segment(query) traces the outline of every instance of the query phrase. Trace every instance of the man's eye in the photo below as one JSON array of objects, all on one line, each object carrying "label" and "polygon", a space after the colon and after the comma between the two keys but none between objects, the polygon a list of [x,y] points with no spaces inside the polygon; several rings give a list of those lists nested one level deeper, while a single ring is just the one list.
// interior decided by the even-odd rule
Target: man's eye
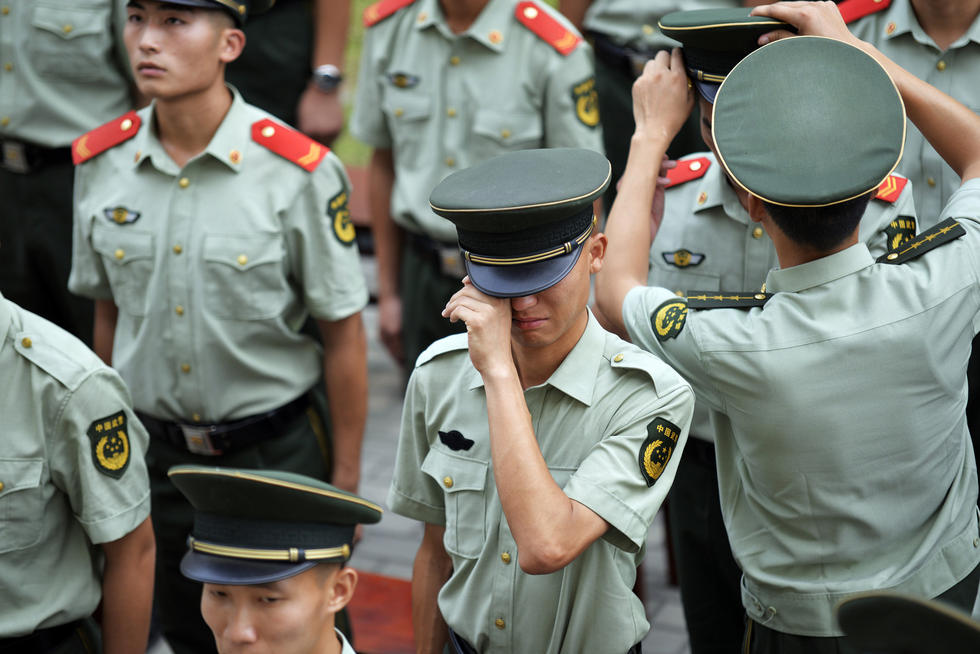
[{"label": "man's eye", "polygon": [[283,598],[279,597],[265,596],[260,598],[260,602],[267,604],[272,604],[278,602]]},{"label": "man's eye", "polygon": [[223,591],[217,590],[210,590],[209,593],[212,597],[217,598],[223,598],[227,597],[227,593]]}]

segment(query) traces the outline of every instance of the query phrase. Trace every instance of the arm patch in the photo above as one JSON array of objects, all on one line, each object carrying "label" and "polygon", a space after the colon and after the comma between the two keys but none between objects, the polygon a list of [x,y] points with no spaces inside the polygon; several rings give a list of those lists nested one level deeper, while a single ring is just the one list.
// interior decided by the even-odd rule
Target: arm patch
[{"label": "arm patch", "polygon": [[688,301],[682,297],[668,300],[655,309],[650,318],[651,326],[658,341],[663,342],[672,338],[676,338],[681,332],[685,324],[688,311]]},{"label": "arm patch", "polygon": [[128,428],[125,412],[121,410],[116,413],[99,419],[92,422],[87,431],[92,447],[92,457],[93,465],[99,472],[115,479],[121,478],[128,466],[131,448],[127,432]]},{"label": "arm patch", "polygon": [[641,445],[638,460],[641,475],[648,487],[652,487],[662,474],[666,467],[677,444],[681,431],[679,427],[664,419],[657,417],[647,425],[648,436]]}]

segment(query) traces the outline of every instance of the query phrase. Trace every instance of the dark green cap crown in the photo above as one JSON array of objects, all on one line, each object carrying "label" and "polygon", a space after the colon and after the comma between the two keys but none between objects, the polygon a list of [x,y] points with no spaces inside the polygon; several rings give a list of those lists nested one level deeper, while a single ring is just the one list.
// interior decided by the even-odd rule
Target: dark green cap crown
[{"label": "dark green cap crown", "polygon": [[167,3],[211,9],[222,9],[231,15],[240,27],[250,15],[257,15],[265,12],[273,6],[276,0],[165,0]]},{"label": "dark green cap crown", "polygon": [[908,596],[888,591],[874,591],[856,595],[841,602],[838,609],[838,620],[845,635],[845,642],[859,651],[880,654],[974,654],[980,651],[980,625],[968,615],[938,601]]}]

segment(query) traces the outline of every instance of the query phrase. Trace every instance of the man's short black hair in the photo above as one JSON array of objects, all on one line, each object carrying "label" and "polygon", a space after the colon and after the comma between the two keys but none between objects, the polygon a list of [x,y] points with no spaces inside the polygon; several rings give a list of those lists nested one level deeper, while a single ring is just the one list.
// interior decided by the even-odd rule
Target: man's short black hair
[{"label": "man's short black hair", "polygon": [[778,205],[763,201],[765,207],[773,221],[787,236],[797,244],[825,251],[835,248],[851,235],[860,222],[874,193],[868,193],[850,200],[822,207],[794,207]]}]

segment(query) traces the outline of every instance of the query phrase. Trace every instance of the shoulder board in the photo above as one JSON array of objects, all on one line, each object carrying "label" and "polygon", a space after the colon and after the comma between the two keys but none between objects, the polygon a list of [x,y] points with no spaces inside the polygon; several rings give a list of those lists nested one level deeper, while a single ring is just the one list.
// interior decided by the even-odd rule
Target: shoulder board
[{"label": "shoulder board", "polygon": [[[659,381],[662,385],[668,379],[667,372],[673,373],[666,363],[658,357],[631,344],[618,339],[608,339],[604,354],[611,368],[621,368],[645,372],[655,384]],[[656,390],[661,393],[661,388]]]},{"label": "shoulder board", "polygon": [[954,218],[948,218],[928,230],[919,234],[910,240],[902,243],[899,250],[888,253],[879,257],[876,262],[881,263],[900,264],[920,256],[925,253],[960,237],[965,234],[965,230]]},{"label": "shoulder board", "polygon": [[850,23],[871,14],[876,13],[889,7],[892,0],[845,0],[838,3],[838,9],[846,24]]},{"label": "shoulder board", "polygon": [[461,350],[466,350],[468,346],[467,335],[466,333],[452,335],[438,340],[433,343],[425,350],[421,353],[415,363],[415,367],[419,367],[441,355],[454,351]]},{"label": "shoulder board", "polygon": [[[70,390],[75,390],[88,375],[91,370],[83,363],[90,352],[82,351],[81,342],[75,348],[59,339],[58,345],[52,341],[53,331],[37,318],[24,312],[22,330],[14,336],[13,347],[19,354]],[[69,345],[66,352],[61,345]],[[71,338],[68,334],[64,334],[63,339]]]},{"label": "shoulder board", "polygon": [[299,132],[267,118],[253,123],[251,132],[253,140],[275,153],[310,172],[315,170],[324,157],[329,153],[330,149]]},{"label": "shoulder board", "polygon": [[568,28],[539,5],[531,0],[525,0],[517,4],[515,14],[517,20],[561,54],[566,56],[572,52],[582,40],[580,36]]},{"label": "shoulder board", "polygon": [[141,126],[141,119],[134,110],[96,128],[74,140],[71,147],[73,163],[77,165],[84,162],[109,149],[135,136]]},{"label": "shoulder board", "polygon": [[891,174],[880,184],[875,198],[888,203],[893,203],[899,199],[909,179],[899,175]]},{"label": "shoulder board", "polygon": [[711,165],[710,159],[703,157],[687,159],[677,161],[677,166],[667,171],[667,176],[670,181],[666,184],[665,188],[669,188],[675,186],[703,177]]},{"label": "shoulder board", "polygon": [[403,8],[413,4],[414,0],[380,0],[367,7],[363,13],[363,23],[365,27],[370,27],[380,22]]},{"label": "shoulder board", "polygon": [[708,309],[731,308],[741,308],[762,307],[773,295],[769,293],[759,292],[745,292],[739,293],[711,291],[689,291],[687,295],[688,308],[701,310]]}]

